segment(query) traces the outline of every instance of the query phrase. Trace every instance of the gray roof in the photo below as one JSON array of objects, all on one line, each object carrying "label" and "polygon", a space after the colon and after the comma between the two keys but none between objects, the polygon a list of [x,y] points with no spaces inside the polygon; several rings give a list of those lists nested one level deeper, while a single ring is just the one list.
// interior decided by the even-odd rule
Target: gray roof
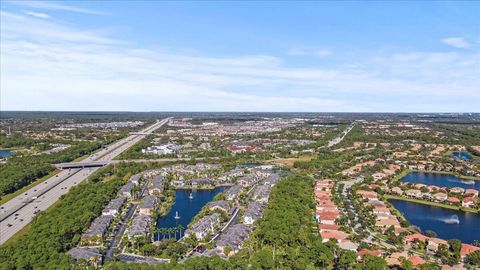
[{"label": "gray roof", "polygon": [[230,208],[230,206],[228,202],[224,200],[220,200],[218,201],[212,201],[207,204],[207,208],[210,209],[215,207],[219,207],[225,209],[227,212]]},{"label": "gray roof", "polygon": [[131,176],[129,180],[131,182],[135,181],[138,182],[140,181],[141,175],[142,174],[136,174],[132,176]]},{"label": "gray roof", "polygon": [[264,180],[264,183],[272,185],[275,185],[280,179],[280,175],[276,173],[272,173],[274,174],[271,174],[268,178]]},{"label": "gray roof", "polygon": [[256,188],[253,195],[253,199],[256,200],[268,199],[269,193],[270,195],[270,190],[271,190],[270,186],[266,185],[261,185]]},{"label": "gray roof", "polygon": [[140,204],[140,208],[155,209],[156,207],[157,201],[157,197],[153,195],[149,195],[145,196],[141,205]]},{"label": "gray roof", "polygon": [[188,229],[185,231],[185,235],[187,235],[192,232],[210,231],[212,226],[217,224],[220,217],[220,214],[216,213],[202,217],[199,221],[194,224]]},{"label": "gray roof", "polygon": [[152,180],[152,184],[150,185],[150,189],[154,189],[154,188],[158,189],[163,190],[164,186],[165,177],[161,176],[154,176]]},{"label": "gray roof", "polygon": [[137,216],[133,219],[132,224],[128,230],[127,234],[131,237],[134,236],[148,235],[149,231],[150,231],[151,217],[147,216]]},{"label": "gray roof", "polygon": [[72,257],[77,260],[82,259],[89,260],[93,258],[94,257],[101,257],[101,254],[100,254],[98,249],[96,248],[82,248],[76,247],[71,249],[67,252],[67,253]]},{"label": "gray roof", "polygon": [[121,208],[126,200],[126,197],[122,196],[119,197],[110,201],[108,205],[103,209],[103,212],[107,212],[111,210],[116,210],[119,212]]},{"label": "gray roof", "polygon": [[265,205],[261,203],[254,201],[250,203],[246,211],[244,216],[249,217],[250,217],[255,220],[256,220],[262,216]]},{"label": "gray roof", "polygon": [[103,236],[109,227],[113,219],[113,217],[108,215],[106,216],[100,216],[95,219],[91,224],[89,228],[83,235],[84,236],[88,237]]},{"label": "gray roof", "polygon": [[128,182],[124,185],[123,185],[119,192],[122,193],[126,192],[130,193],[133,188],[135,184],[131,182]]},{"label": "gray roof", "polygon": [[231,187],[226,191],[225,192],[225,196],[228,197],[237,197],[241,192],[243,188],[241,185],[236,185]]},{"label": "gray roof", "polygon": [[234,250],[238,250],[242,245],[244,241],[248,237],[250,233],[253,229],[253,227],[247,226],[243,224],[236,224],[231,226],[226,230],[222,233],[217,244],[218,247],[229,247],[233,249]]}]

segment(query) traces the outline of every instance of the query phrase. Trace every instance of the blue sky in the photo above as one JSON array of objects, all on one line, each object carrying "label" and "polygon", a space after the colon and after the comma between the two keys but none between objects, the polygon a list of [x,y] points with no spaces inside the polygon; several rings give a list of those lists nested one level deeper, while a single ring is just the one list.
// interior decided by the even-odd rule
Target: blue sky
[{"label": "blue sky", "polygon": [[1,99],[1,110],[84,110],[157,111],[287,111],[418,112],[480,112],[480,3],[435,1],[412,2],[185,2],[69,1],[53,2],[6,1],[1,4]]}]

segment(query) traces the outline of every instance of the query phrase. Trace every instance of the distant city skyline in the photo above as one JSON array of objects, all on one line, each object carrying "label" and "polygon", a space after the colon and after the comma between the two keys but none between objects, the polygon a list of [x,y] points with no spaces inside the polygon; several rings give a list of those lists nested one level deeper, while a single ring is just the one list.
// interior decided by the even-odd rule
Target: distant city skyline
[{"label": "distant city skyline", "polygon": [[1,1],[0,110],[81,111],[167,111],[344,112],[480,112],[480,2],[210,2],[178,2],[18,1]]}]

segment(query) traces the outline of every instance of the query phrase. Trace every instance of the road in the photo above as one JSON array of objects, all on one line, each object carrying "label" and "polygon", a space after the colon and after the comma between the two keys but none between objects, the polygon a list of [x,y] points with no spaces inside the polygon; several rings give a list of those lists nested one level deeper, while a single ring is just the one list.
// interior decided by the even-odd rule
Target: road
[{"label": "road", "polygon": [[[83,169],[77,169],[65,170],[49,178],[43,182],[12,199],[0,206],[0,245],[4,243],[11,237],[29,223],[39,211],[44,211],[64,195],[73,187],[86,179],[99,168],[85,168]],[[143,135],[131,135],[112,144],[81,161],[86,162],[98,161],[109,162],[114,158],[138,142],[152,132],[168,122],[169,118],[157,122],[150,126],[140,131]]]},{"label": "road", "polygon": [[[130,204],[130,206],[122,220],[121,220],[119,229],[117,230],[113,239],[109,244],[106,251],[105,252],[105,260],[109,260],[107,261],[113,260],[113,257],[115,249],[117,249],[119,244],[121,243],[121,239],[126,229],[126,226],[128,222],[133,216],[136,210],[137,206],[137,204]],[[147,185],[146,180],[143,184],[143,186],[139,197],[142,198],[144,197],[146,191]]]},{"label": "road", "polygon": [[353,128],[355,125],[355,123],[354,123],[347,128],[347,129],[342,132],[340,136],[333,139],[328,143],[328,147],[331,147],[341,142],[346,136]]}]

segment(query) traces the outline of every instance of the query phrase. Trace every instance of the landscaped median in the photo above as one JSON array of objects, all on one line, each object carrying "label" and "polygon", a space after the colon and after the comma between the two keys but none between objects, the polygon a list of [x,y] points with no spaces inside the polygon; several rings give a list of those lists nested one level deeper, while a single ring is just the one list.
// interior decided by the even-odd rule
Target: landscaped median
[{"label": "landscaped median", "polygon": [[390,200],[390,199],[406,201],[416,203],[428,205],[438,207],[461,211],[475,213],[479,213],[479,211],[478,210],[459,206],[461,207],[450,205],[444,204],[436,202],[424,200],[409,198],[401,196],[385,195],[384,194],[384,199],[386,200]]}]

